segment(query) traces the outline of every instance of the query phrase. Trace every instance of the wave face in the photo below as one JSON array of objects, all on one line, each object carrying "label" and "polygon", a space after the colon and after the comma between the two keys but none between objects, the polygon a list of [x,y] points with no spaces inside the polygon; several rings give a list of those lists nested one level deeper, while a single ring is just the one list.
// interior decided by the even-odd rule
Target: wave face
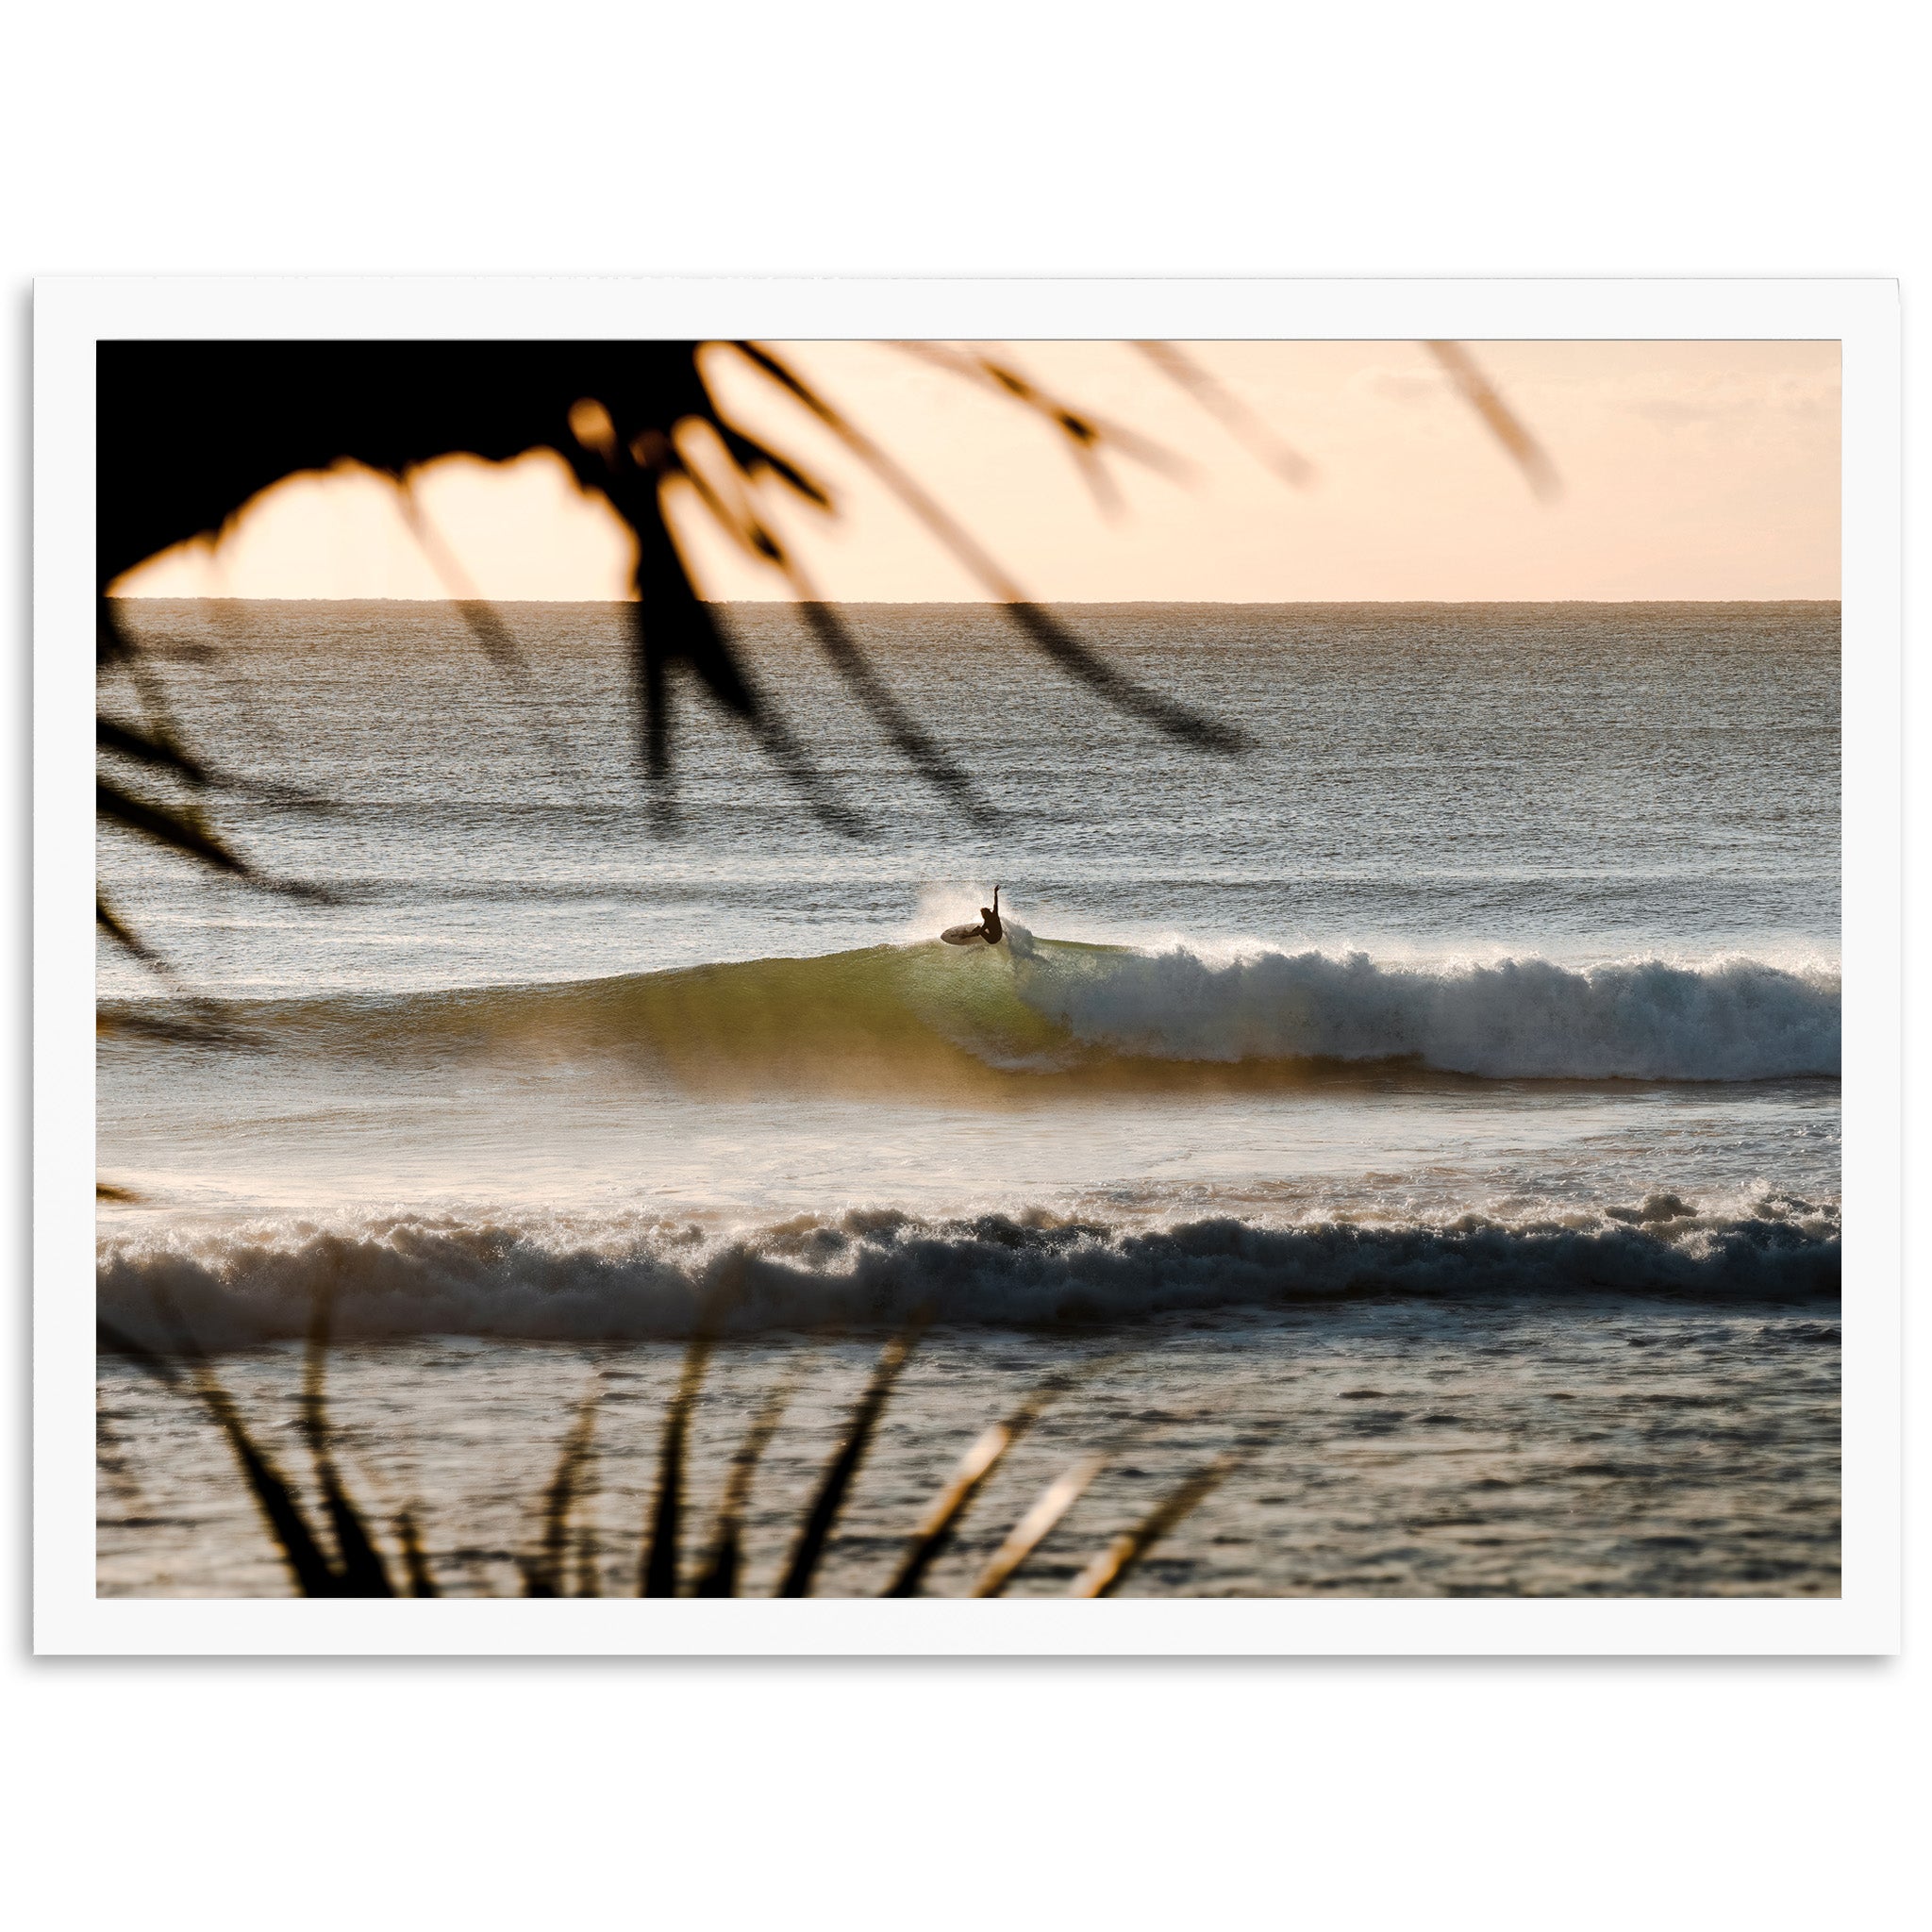
[{"label": "wave face", "polygon": [[1327,1220],[1268,1227],[1224,1216],[1147,1227],[1035,1213],[930,1221],[881,1210],[797,1219],[729,1237],[666,1223],[589,1231],[546,1222],[472,1224],[426,1215],[394,1215],[329,1230],[305,1226],[110,1244],[96,1274],[99,1313],[153,1345],[168,1345],[157,1292],[203,1346],[234,1347],[304,1335],[316,1293],[331,1293],[338,1337],[372,1341],[434,1333],[559,1340],[635,1340],[688,1334],[703,1307],[726,1332],[893,1326],[923,1307],[942,1323],[1001,1326],[1132,1322],[1171,1312],[1399,1295],[1463,1303],[1634,1294],[1701,1303],[1827,1300],[1839,1295],[1841,1267],[1839,1210],[1776,1195],[1703,1211],[1672,1193],[1654,1194],[1641,1205],[1513,1221],[1471,1214],[1451,1221],[1369,1224]]},{"label": "wave face", "polygon": [[1380,963],[1366,956],[1259,950],[1219,961],[1182,945],[1159,953],[1053,941],[1010,925],[1008,946],[887,945],[808,958],[771,958],[577,982],[395,996],[263,1002],[253,1012],[272,1042],[352,1055],[509,1049],[641,1062],[691,1086],[944,1093],[1009,1088],[1014,1081],[1085,1089],[1262,1087],[1396,1061],[1448,1076],[1718,1082],[1838,1075],[1841,1052],[1839,978],[1741,959],[1696,968],[1654,961],[1574,969],[1535,958],[1457,967]]}]

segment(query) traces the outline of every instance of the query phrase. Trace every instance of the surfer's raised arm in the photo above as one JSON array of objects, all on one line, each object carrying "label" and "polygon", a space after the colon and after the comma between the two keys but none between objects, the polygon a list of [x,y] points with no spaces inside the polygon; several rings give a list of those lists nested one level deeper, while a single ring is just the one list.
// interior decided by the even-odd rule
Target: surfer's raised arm
[{"label": "surfer's raised arm", "polygon": [[982,931],[988,944],[998,944],[1003,937],[1003,926],[998,908],[1000,886],[996,884],[992,907],[982,908]]}]

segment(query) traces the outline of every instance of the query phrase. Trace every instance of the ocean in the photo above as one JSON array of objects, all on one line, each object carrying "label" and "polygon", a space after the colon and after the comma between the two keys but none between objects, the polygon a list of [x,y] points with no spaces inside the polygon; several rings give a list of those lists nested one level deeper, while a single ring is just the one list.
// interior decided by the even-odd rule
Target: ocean
[{"label": "ocean", "polygon": [[[227,1015],[239,1045],[103,1032],[96,1067],[100,1173],[139,1198],[99,1211],[97,1294],[104,1317],[158,1343],[173,1308],[297,1477],[303,1341],[319,1291],[332,1307],[331,1401],[345,1469],[381,1524],[409,1508],[446,1593],[517,1591],[561,1444],[596,1391],[594,1439],[573,1518],[579,1585],[634,1589],[662,1415],[700,1311],[720,1336],[692,1413],[691,1560],[749,1423],[774,1387],[788,1394],[746,1504],[744,1590],[766,1593],[884,1341],[924,1324],[828,1546],[818,1593],[876,1593],[947,1471],[986,1425],[1043,1396],[924,1586],[963,1594],[1046,1484],[1077,1468],[1087,1484],[1005,1590],[1053,1595],[1198,1470],[1219,1477],[1120,1583],[1123,1594],[1836,1594],[1840,1582],[1840,646],[1837,605],[1064,606],[1064,621],[1120,671],[1245,736],[1234,754],[1174,743],[1074,683],[984,605],[849,606],[843,613],[883,678],[984,799],[978,821],[907,767],[785,606],[723,611],[816,782],[808,791],[689,684],[679,688],[674,834],[641,778],[624,606],[498,606],[525,670],[493,668],[449,605],[143,602],[124,606],[191,743],[227,777],[216,822],[265,873],[327,890],[328,902],[232,885],[108,831],[98,862],[113,907]],[[221,1437],[192,1402],[104,1355],[97,1586],[102,1594],[275,1595],[291,1588]],[[152,1006],[153,977],[104,944],[97,983],[110,1023]],[[998,887],[1007,937],[998,947],[941,945]]]}]

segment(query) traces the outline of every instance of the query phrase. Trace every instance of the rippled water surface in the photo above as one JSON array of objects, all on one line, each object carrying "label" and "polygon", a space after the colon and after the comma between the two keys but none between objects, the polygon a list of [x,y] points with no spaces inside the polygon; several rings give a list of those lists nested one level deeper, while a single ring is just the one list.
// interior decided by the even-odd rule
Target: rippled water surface
[{"label": "rippled water surface", "polygon": [[[1839,1587],[1838,1324],[1811,1309],[1686,1310],[1607,1302],[1558,1315],[1507,1304],[1441,1310],[1394,1305],[1153,1322],[1130,1333],[1085,1337],[941,1332],[914,1357],[824,1570],[820,1593],[879,1594],[919,1518],[969,1442],[1043,1377],[1097,1362],[1007,1458],[929,1580],[935,1594],[964,1594],[1039,1492],[1091,1452],[1111,1452],[1092,1486],[1008,1587],[1013,1595],[1061,1594],[1087,1562],[1187,1473],[1245,1447],[1252,1453],[1123,1584],[1122,1594],[1834,1594]],[[541,1540],[543,1499],[565,1431],[596,1377],[605,1390],[571,1573],[592,1565],[607,1593],[632,1593],[653,1491],[658,1417],[680,1372],[679,1349],[442,1341],[344,1349],[334,1367],[335,1407],[350,1459],[368,1495],[416,1507],[445,1593],[513,1594]],[[211,1429],[131,1371],[113,1367],[102,1388],[109,1429],[148,1451],[103,1473],[99,1586],[105,1592],[287,1593],[287,1582]],[[848,1341],[814,1353],[768,1454],[746,1529],[746,1591],[774,1589],[873,1353]],[[808,1344],[791,1338],[727,1349],[693,1424],[695,1514],[687,1574],[702,1567],[712,1509],[747,1415]],[[298,1353],[254,1352],[224,1364],[236,1391],[286,1440],[297,1415]]]},{"label": "rippled water surface", "polygon": [[[931,1587],[959,1591],[1040,1488],[1085,1453],[1107,1461],[1010,1590],[1059,1591],[1096,1546],[1224,1453],[1241,1459],[1124,1586],[1164,1592],[1806,1593],[1837,1589],[1839,1182],[1838,614],[1836,606],[1091,607],[1063,613],[1112,663],[1249,735],[1234,758],[1171,745],[1029,657],[996,613],[972,607],[858,607],[849,616],[878,668],[1001,815],[980,827],[903,769],[783,609],[728,612],[818,774],[816,801],[864,814],[850,837],[691,692],[680,715],[682,837],[656,828],[636,770],[622,607],[507,607],[532,675],[507,686],[442,606],[142,605],[136,616],[196,747],[236,778],[220,822],[265,869],[331,889],[328,906],[212,885],[108,836],[100,864],[111,898],[249,1038],[245,1052],[106,1036],[97,1088],[101,1169],[143,1199],[100,1216],[102,1311],[152,1344],[186,1322],[294,1471],[299,1339],[320,1288],[334,1301],[336,1411],[373,1504],[420,1514],[447,1590],[514,1590],[558,1447],[594,1373],[600,1392],[594,1484],[572,1532],[609,1588],[632,1571],[659,1408],[700,1308],[725,1332],[694,1424],[699,1526],[763,1389],[811,1352],[752,1497],[750,1588],[765,1589],[881,1339],[918,1311],[932,1318],[841,1520],[820,1588],[867,1591],[964,1444],[1032,1388],[1086,1365],[997,1472]],[[287,1587],[221,1442],[191,1403],[104,1358],[101,1589],[229,1594]],[[999,949],[938,944],[999,882],[1009,933]],[[140,972],[104,951],[99,979],[111,1014],[149,997]]]}]

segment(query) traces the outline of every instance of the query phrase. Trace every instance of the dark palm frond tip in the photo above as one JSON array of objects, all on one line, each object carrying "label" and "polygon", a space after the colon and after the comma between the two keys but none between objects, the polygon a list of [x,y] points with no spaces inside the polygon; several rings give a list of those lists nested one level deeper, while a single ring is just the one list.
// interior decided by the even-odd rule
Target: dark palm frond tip
[{"label": "dark palm frond tip", "polygon": [[1429,340],[1424,343],[1466,402],[1470,405],[1523,473],[1533,493],[1546,502],[1560,493],[1561,480],[1547,453],[1507,404],[1464,343],[1455,341]]},{"label": "dark palm frond tip", "polygon": [[109,906],[104,897],[96,895],[96,925],[114,942],[142,963],[164,974],[168,971],[160,956],[135,933]]},{"label": "dark palm frond tip", "polygon": [[572,1512],[579,1497],[582,1474],[591,1455],[597,1411],[603,1394],[603,1375],[598,1370],[591,1376],[575,1420],[562,1443],[556,1470],[544,1494],[542,1536],[538,1551],[521,1558],[526,1598],[558,1598],[565,1594]]},{"label": "dark palm frond tip", "polygon": [[995,599],[1029,641],[1062,670],[1115,706],[1181,741],[1226,753],[1243,748],[1249,741],[1235,727],[1208,718],[1142,686],[1101,658],[1047,609],[1031,599],[986,550],[899,463],[808,386],[764,344],[742,341],[735,344],[741,354],[808,409],[902,502]]},{"label": "dark palm frond tip", "polygon": [[692,1592],[702,1598],[734,1597],[741,1566],[741,1524],[757,1469],[778,1426],[802,1372],[795,1370],[776,1382],[767,1392],[730,1464],[712,1535],[710,1553]]},{"label": "dark palm frond tip", "polygon": [[393,1597],[396,1593],[387,1566],[371,1537],[362,1515],[346,1492],[336,1463],[326,1406],[325,1379],[332,1314],[332,1294],[325,1286],[314,1294],[301,1404],[302,1424],[337,1552],[337,1594],[347,1597]]},{"label": "dark palm frond tip", "polygon": [[[925,781],[948,795],[974,824],[989,827],[999,816],[963,770],[908,713],[887,686],[835,608],[823,598],[794,551],[784,543],[758,510],[743,484],[749,476],[732,474],[732,441],[720,430],[709,439],[693,432],[678,447],[683,473],[718,525],[752,558],[779,570],[827,660],[888,740]],[[839,830],[862,830],[862,819],[830,795],[815,774],[807,769],[796,775],[808,795],[837,808]],[[709,463],[700,452],[709,450]]]},{"label": "dark palm frond tip", "polygon": [[97,1466],[105,1474],[121,1507],[131,1512],[145,1512],[146,1499],[129,1460],[127,1450],[108,1412],[97,1396],[95,1407],[95,1432]]},{"label": "dark palm frond tip", "polygon": [[1064,439],[1081,477],[1105,515],[1118,514],[1124,500],[1103,458],[1114,451],[1173,479],[1191,476],[1191,465],[1158,443],[1050,393],[1021,371],[1013,358],[931,341],[897,341],[892,347],[989,389],[1038,415]]},{"label": "dark palm frond tip", "polygon": [[397,1543],[402,1553],[409,1597],[419,1599],[441,1597],[441,1591],[436,1582],[423,1545],[414,1507],[406,1507],[395,1514],[392,1525]]},{"label": "dark palm frond tip", "polygon": [[1217,378],[1173,341],[1139,341],[1132,345],[1220,423],[1261,462],[1295,488],[1307,488],[1315,477],[1315,465],[1277,436],[1259,417],[1244,407]]},{"label": "dark palm frond tip", "polygon": [[147,733],[96,712],[96,748],[148,769],[171,772],[188,785],[202,791],[216,790],[312,812],[328,813],[340,809],[335,800],[279,781],[250,778],[215,768],[169,740]]},{"label": "dark palm frond tip", "polygon": [[880,676],[834,607],[817,598],[801,599],[800,609],[826,657],[895,748],[931,786],[948,795],[956,807],[978,828],[991,828],[1003,815],[974,783],[970,775],[900,704]]},{"label": "dark palm frond tip", "polygon": [[1214,1489],[1253,1454],[1253,1450],[1240,1449],[1222,1455],[1187,1477],[1131,1529],[1115,1537],[1073,1581],[1067,1594],[1074,1599],[1092,1599],[1109,1594],[1125,1577],[1134,1566]]},{"label": "dark palm frond tip", "polygon": [[114,780],[98,776],[96,802],[97,817],[215,869],[255,882],[258,875],[207,825],[196,811],[138,797]]},{"label": "dark palm frond tip", "polygon": [[882,1595],[891,1599],[916,1596],[925,1574],[949,1543],[969,1506],[1016,1441],[1025,1424],[1012,1419],[991,1425],[964,1452],[946,1484],[916,1527],[900,1565]]},{"label": "dark palm frond tip", "polygon": [[[148,683],[138,686],[148,721],[145,729],[96,711],[96,748],[149,773],[164,774],[187,789],[187,802],[165,802],[137,791],[121,776],[97,771],[96,818],[257,889],[330,904],[334,897],[325,888],[265,873],[242,857],[208,824],[199,800],[217,789],[246,789],[188,748],[158,691]],[[132,668],[142,665],[143,647],[125,636],[105,599],[101,632],[120,639],[113,660]],[[157,956],[137,944],[125,925],[106,921],[123,944],[149,961]]]},{"label": "dark palm frond tip", "polygon": [[870,1446],[873,1436],[900,1374],[930,1316],[923,1309],[882,1351],[870,1382],[849,1417],[845,1439],[829,1464],[801,1529],[776,1595],[787,1598],[807,1597],[833,1526]]},{"label": "dark palm frond tip", "polygon": [[96,1009],[96,1031],[103,1035],[123,1033],[184,1044],[241,1046],[253,1043],[249,1035],[234,1024],[228,1010],[218,1002],[196,992],[181,980],[165,958],[132,930],[101,895],[96,896],[96,928],[165,985],[179,1010],[158,1013],[126,1009],[111,1014]]},{"label": "dark palm frond tip", "polygon": [[685,1459],[690,1419],[707,1367],[711,1342],[708,1325],[701,1323],[690,1341],[675,1393],[666,1411],[660,1444],[656,1497],[647,1538],[640,1561],[640,1594],[646,1597],[669,1597],[677,1595]]},{"label": "dark palm frond tip", "polygon": [[522,645],[492,602],[483,597],[424,508],[408,475],[396,479],[395,495],[408,530],[441,582],[463,625],[493,669],[508,682],[523,707],[553,776],[560,784],[567,784],[573,762],[555,725]]},{"label": "dark palm frond tip", "polygon": [[264,873],[238,855],[207,824],[197,809],[159,804],[138,796],[114,780],[97,776],[97,817],[258,889],[320,904],[335,904],[337,895],[327,887]]},{"label": "dark palm frond tip", "polygon": [[1012,600],[1006,605],[1008,615],[1041,653],[1122,711],[1155,726],[1167,736],[1199,749],[1236,754],[1250,747],[1251,738],[1237,726],[1195,711],[1130,678],[1089,648],[1046,606]]},{"label": "dark palm frond tip", "polygon": [[134,725],[96,708],[96,749],[150,772],[169,773],[193,792],[222,791],[314,812],[332,812],[340,808],[331,798],[275,780],[246,776],[219,766],[186,746],[158,685],[146,673],[148,658],[199,665],[214,661],[218,655],[211,647],[166,643],[129,643],[121,660],[129,671],[147,719],[143,725]]},{"label": "dark palm frond tip", "polygon": [[[132,789],[125,776],[97,770],[96,822],[114,826],[251,887],[327,902],[334,896],[323,890],[263,874],[236,852],[207,821],[200,800],[218,788],[241,789],[189,747],[148,665],[146,649],[127,632],[104,595],[96,605],[96,675],[114,670],[128,677],[145,720],[138,726],[96,709],[96,750],[152,777],[159,775],[186,789],[186,802],[163,801]],[[96,925],[134,958],[182,992],[165,960],[97,896]],[[189,996],[190,1005],[199,1009],[190,1024],[167,1018],[153,1028],[128,1024],[125,1031],[158,1030],[165,1037],[219,1041],[224,1024],[214,1004]]]},{"label": "dark palm frond tip", "polygon": [[170,771],[192,786],[206,788],[215,783],[213,774],[205,763],[166,736],[125,724],[96,712],[96,747],[149,768]]},{"label": "dark palm frond tip", "polygon": [[964,1516],[1007,1455],[1066,1388],[1108,1365],[1115,1357],[1106,1355],[1082,1365],[1071,1376],[1058,1375],[1038,1386],[1007,1418],[989,1426],[970,1444],[912,1534],[899,1566],[884,1592],[889,1599],[916,1596],[928,1571],[949,1546]]}]

